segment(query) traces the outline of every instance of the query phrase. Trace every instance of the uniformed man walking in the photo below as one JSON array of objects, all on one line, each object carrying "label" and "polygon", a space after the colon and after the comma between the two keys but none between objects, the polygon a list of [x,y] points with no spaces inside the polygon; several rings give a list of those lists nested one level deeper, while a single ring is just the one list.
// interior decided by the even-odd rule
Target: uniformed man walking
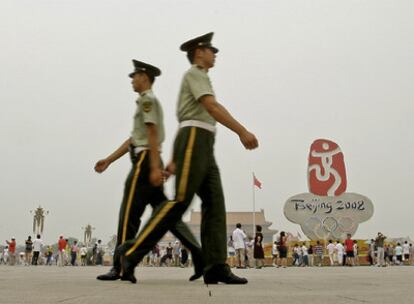
[{"label": "uniformed man walking", "polygon": [[163,203],[152,216],[137,238],[126,242],[120,248],[121,253],[125,255],[124,271],[133,277],[134,268],[148,251],[176,221],[180,220],[196,193],[202,199],[202,207],[201,237],[203,252],[203,257],[206,264],[204,271],[204,282],[211,285],[220,282],[231,284],[246,284],[247,280],[234,275],[227,264],[226,217],[224,198],[218,167],[213,153],[216,129],[215,125],[217,121],[237,134],[246,149],[254,149],[258,147],[258,142],[255,135],[246,130],[216,99],[207,71],[214,66],[217,49],[210,44],[214,33],[210,33],[190,40],[181,45],[181,50],[187,52],[187,56],[192,66],[185,74],[180,89],[177,112],[180,128],[177,134],[174,145],[173,161],[168,166],[169,171],[176,174],[176,196],[174,201],[168,201]]},{"label": "uniformed man walking", "polygon": [[[95,166],[95,171],[102,174],[110,164],[129,152],[132,160],[132,168],[125,183],[124,195],[120,210],[116,247],[130,239],[134,238],[139,229],[141,218],[147,204],[151,204],[154,208],[167,199],[163,191],[163,180],[162,163],[160,157],[160,150],[164,137],[163,112],[160,104],[152,91],[152,85],[156,77],[162,73],[157,67],[133,59],[135,70],[129,75],[132,79],[133,89],[140,95],[137,101],[137,110],[134,117],[132,134],[119,148],[106,158],[98,161]],[[174,235],[180,239],[182,243],[190,249],[192,253],[196,272],[189,280],[194,280],[202,276],[203,266],[200,246],[186,225],[181,221],[177,221],[174,225],[168,227]],[[113,267],[108,273],[98,276],[98,280],[115,280],[120,279],[129,280],[135,283],[135,279],[121,276],[121,270],[122,259],[116,250],[113,260]]]}]

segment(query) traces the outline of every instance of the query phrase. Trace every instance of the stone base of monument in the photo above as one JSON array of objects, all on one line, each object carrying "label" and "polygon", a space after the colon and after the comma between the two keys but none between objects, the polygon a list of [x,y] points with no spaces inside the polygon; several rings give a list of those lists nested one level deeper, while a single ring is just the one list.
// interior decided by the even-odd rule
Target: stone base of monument
[{"label": "stone base of monument", "polygon": [[285,204],[284,209],[284,213],[287,219],[300,225],[303,232],[309,239],[314,240],[329,240],[327,239],[340,240],[345,239],[347,234],[354,235],[357,229],[359,224],[366,221],[372,217],[374,210],[371,200],[365,196],[355,193],[344,193],[338,196],[320,196],[310,193],[302,193],[289,198]]}]

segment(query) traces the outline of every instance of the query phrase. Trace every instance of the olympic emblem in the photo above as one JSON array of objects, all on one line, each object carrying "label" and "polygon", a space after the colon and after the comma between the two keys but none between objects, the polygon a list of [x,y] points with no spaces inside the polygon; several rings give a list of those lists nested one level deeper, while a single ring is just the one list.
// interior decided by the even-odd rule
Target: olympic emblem
[{"label": "olympic emblem", "polygon": [[309,192],[292,196],[286,203],[284,209],[284,213],[287,219],[300,225],[303,232],[310,239],[344,239],[347,234],[355,234],[359,224],[366,221],[372,217],[374,208],[370,199],[363,195],[355,193],[346,193],[347,179],[344,158],[344,156],[339,146],[335,142],[325,139],[318,139],[313,142],[309,151],[307,174]]}]

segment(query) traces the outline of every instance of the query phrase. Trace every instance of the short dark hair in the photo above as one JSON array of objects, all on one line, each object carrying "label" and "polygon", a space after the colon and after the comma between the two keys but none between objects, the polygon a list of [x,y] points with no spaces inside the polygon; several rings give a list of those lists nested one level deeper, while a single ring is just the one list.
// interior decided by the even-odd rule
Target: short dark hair
[{"label": "short dark hair", "polygon": [[241,224],[239,223],[237,223],[236,226],[237,228],[241,228]]},{"label": "short dark hair", "polygon": [[37,238],[40,239],[41,238],[40,234],[37,234]]},{"label": "short dark hair", "polygon": [[149,80],[152,85],[155,81],[155,76],[148,74],[147,75]]},{"label": "short dark hair", "polygon": [[195,53],[196,48],[192,49],[187,52],[187,57],[190,63],[192,64],[194,63]]},{"label": "short dark hair", "polygon": [[262,230],[262,226],[258,225],[256,225],[256,228],[257,232],[261,232]]}]

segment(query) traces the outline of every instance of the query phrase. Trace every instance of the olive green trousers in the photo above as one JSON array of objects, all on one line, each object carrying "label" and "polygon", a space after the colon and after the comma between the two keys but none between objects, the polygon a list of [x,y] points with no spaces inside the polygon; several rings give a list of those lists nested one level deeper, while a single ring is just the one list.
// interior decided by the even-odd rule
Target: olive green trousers
[{"label": "olive green trousers", "polygon": [[[151,205],[154,213],[158,209],[161,203],[167,199],[163,191],[163,187],[155,187],[149,182],[150,166],[149,151],[146,150],[131,156],[132,162],[132,168],[125,182],[124,195],[119,214],[117,241],[116,247],[121,245],[127,240],[135,238],[141,223],[141,218],[147,205]],[[168,229],[181,241],[181,243],[191,251],[196,272],[199,272],[204,266],[200,245],[186,224],[179,220]],[[113,271],[121,274],[122,258],[116,249],[113,259]],[[144,255],[148,253],[152,248],[151,246]]]},{"label": "olive green trousers", "polygon": [[224,199],[219,170],[214,157],[214,143],[215,137],[214,133],[198,127],[184,127],[179,130],[174,145],[174,159],[176,166],[176,182],[175,186],[176,192],[174,201],[165,201],[158,206],[145,226],[135,239],[126,241],[120,250],[128,260],[129,265],[133,267],[139,263],[145,255],[163,236],[169,230],[181,219],[196,194],[200,197],[202,204],[201,238],[203,259],[205,264],[204,270],[207,271],[215,265],[225,264],[227,257],[226,226],[226,215]]}]

